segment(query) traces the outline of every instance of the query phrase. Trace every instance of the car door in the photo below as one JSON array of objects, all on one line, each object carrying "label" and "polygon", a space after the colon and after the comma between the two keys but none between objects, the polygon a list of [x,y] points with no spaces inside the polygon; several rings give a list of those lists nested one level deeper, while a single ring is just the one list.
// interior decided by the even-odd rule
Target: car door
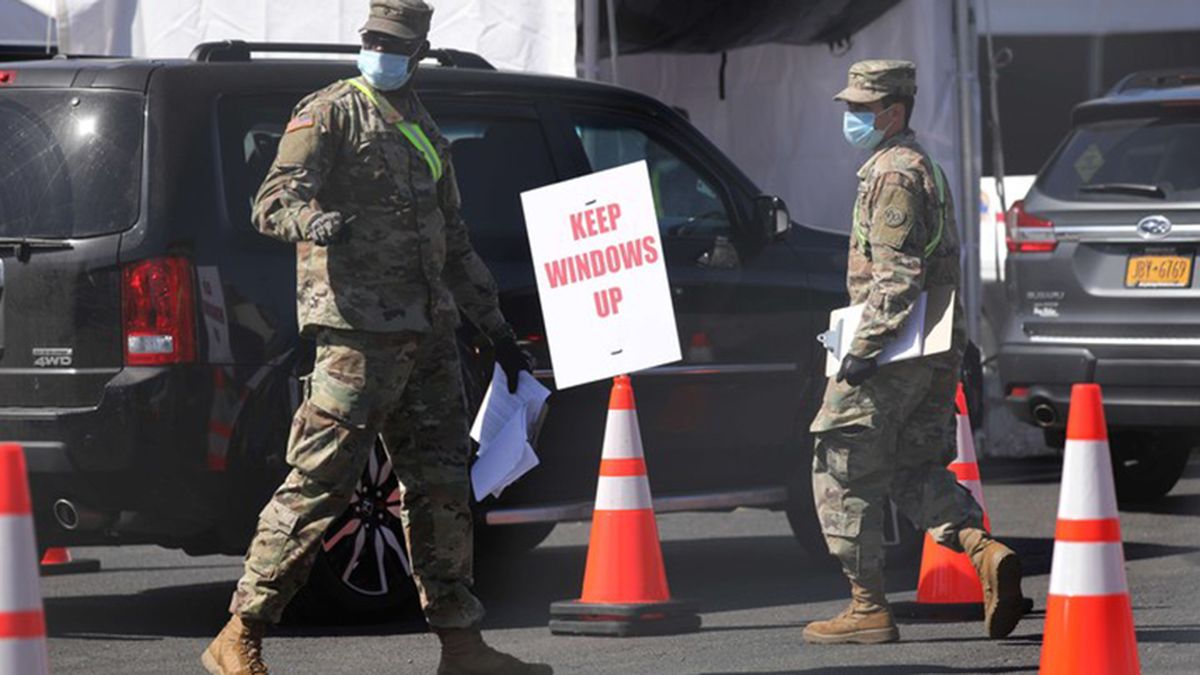
[{"label": "car door", "polygon": [[747,245],[748,196],[724,168],[722,159],[681,119],[676,126],[656,116],[584,105],[566,106],[565,112],[572,138],[585,165],[579,173],[603,170],[638,161],[646,161],[661,233],[683,356],[682,361],[640,373],[634,379],[642,427],[656,492],[714,492],[781,482],[779,468],[780,448],[794,427],[796,392],[792,390],[796,364],[793,360],[774,361],[770,343],[793,330],[780,323],[769,325],[780,312],[758,313],[746,299],[746,279],[759,277],[761,248]]}]

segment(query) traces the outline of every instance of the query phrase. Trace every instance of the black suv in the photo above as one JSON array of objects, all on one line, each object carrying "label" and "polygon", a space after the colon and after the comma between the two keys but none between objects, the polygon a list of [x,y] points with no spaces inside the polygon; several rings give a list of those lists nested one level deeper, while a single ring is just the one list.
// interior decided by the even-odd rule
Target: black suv
[{"label": "black suv", "polygon": [[1007,294],[1014,310],[1002,332],[998,366],[1010,409],[1022,420],[1046,428],[1048,443],[1062,445],[1071,383],[1092,381],[1103,385],[1118,494],[1124,501],[1146,501],[1165,495],[1182,475],[1191,449],[1200,442],[1200,289],[1193,266],[1200,241],[1200,70],[1135,73],[1123,79],[1103,98],[1082,103],[1073,110],[1073,129],[1039,174],[1025,201],[1015,203],[1008,216]]},{"label": "black suv", "polygon": [[[355,52],[358,48],[228,43],[201,44],[189,60],[61,59],[0,64],[0,439],[22,443],[28,456],[41,546],[153,543],[198,553],[243,553],[258,511],[286,470],[282,451],[314,350],[296,336],[294,248],[259,235],[250,224],[250,208],[294,105],[303,95],[357,72],[347,60],[251,57],[265,51]],[[414,84],[451,144],[473,242],[501,285],[503,310],[542,365],[549,365],[519,192],[642,159],[650,162],[685,359],[634,377],[658,511],[789,507],[799,534],[820,550],[807,475],[811,449],[805,432],[823,390],[823,353],[813,336],[825,329],[829,310],[844,302],[845,238],[792,225],[780,200],[760,195],[754,184],[677,112],[633,91],[574,80],[496,72],[476,55],[436,51],[439,66],[421,69]],[[609,390],[603,383],[555,393],[538,448],[543,464],[502,496],[478,504],[481,544],[511,548],[535,546],[558,521],[589,518]],[[353,508],[331,527],[311,585],[326,607],[365,610],[389,606],[410,593],[399,543],[395,481],[380,453],[364,475],[362,492],[384,519],[360,520]],[[477,401],[492,368],[488,343],[466,325],[460,336],[470,397]]]}]

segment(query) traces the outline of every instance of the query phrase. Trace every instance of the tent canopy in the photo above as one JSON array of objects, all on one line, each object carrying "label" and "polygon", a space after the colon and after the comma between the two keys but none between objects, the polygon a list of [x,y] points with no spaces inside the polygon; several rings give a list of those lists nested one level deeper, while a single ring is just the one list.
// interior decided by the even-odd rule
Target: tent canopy
[{"label": "tent canopy", "polygon": [[[668,52],[701,53],[719,52],[741,47],[770,43],[805,45],[842,42],[896,5],[900,0],[744,0],[735,3],[722,0],[616,0],[618,34],[621,53]],[[607,56],[607,21],[601,20],[601,56]]]}]

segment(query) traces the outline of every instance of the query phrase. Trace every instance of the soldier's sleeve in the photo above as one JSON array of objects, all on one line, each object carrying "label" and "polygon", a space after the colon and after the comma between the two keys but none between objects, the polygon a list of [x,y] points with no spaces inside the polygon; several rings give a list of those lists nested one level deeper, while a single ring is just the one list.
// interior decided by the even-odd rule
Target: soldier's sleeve
[{"label": "soldier's sleeve", "polygon": [[875,358],[910,316],[924,286],[925,267],[924,250],[927,228],[924,222],[922,194],[916,182],[909,176],[899,172],[887,172],[878,180],[877,191],[870,214],[868,238],[871,247],[873,280],[861,321],[849,351],[860,358]]},{"label": "soldier's sleeve", "polygon": [[288,242],[297,242],[308,239],[308,225],[322,210],[316,198],[334,163],[342,132],[341,114],[330,101],[317,101],[298,108],[289,122],[279,144],[277,155],[255,199],[253,210],[253,223],[262,234]]},{"label": "soldier's sleeve", "polygon": [[461,200],[452,163],[446,157],[444,174],[438,186],[440,206],[445,220],[447,247],[447,257],[443,275],[459,307],[469,319],[494,341],[515,337],[513,331],[500,310],[497,285],[493,276],[471,245],[467,227],[461,216]]}]

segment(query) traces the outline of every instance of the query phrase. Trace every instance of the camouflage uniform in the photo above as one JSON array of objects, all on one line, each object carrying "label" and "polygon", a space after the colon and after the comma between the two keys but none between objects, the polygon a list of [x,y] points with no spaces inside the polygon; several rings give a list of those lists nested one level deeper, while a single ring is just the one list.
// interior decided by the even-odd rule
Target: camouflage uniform
[{"label": "camouflage uniform", "polygon": [[[831,553],[840,560],[849,579],[865,587],[883,589],[883,503],[890,496],[905,515],[941,544],[961,552],[958,532],[967,527],[982,527],[982,512],[946,467],[954,459],[953,399],[966,338],[961,304],[955,304],[952,349],[947,353],[879,366],[878,372],[858,387],[830,379],[822,407],[811,426],[815,439],[813,479],[818,515]],[[864,315],[849,351],[864,360],[876,357],[907,320],[922,290],[960,284],[959,247],[952,201],[937,168],[908,129],[882,142],[857,174],[859,179],[850,246],[847,283],[851,304],[865,304]],[[884,92],[915,94],[915,68],[908,62],[868,61],[852,67],[849,88],[838,97],[843,100],[879,100]]]},{"label": "camouflage uniform", "polygon": [[[286,604],[305,582],[326,528],[349,504],[378,435],[382,434],[402,489],[401,517],[422,605],[429,623],[436,628],[466,628],[480,622],[484,608],[472,594],[472,524],[469,502],[467,419],[454,332],[460,309],[495,341],[513,337],[499,309],[495,280],[469,244],[447,142],[410,88],[384,94],[360,80],[338,82],[306,98],[298,105],[282,139],[277,158],[256,199],[254,221],[264,234],[297,244],[298,317],[302,333],[318,341],[310,395],[295,415],[286,457],[293,470],[263,510],[230,611],[250,620],[277,622]],[[308,225],[322,212],[341,212],[349,236],[322,247],[308,241]]]}]

